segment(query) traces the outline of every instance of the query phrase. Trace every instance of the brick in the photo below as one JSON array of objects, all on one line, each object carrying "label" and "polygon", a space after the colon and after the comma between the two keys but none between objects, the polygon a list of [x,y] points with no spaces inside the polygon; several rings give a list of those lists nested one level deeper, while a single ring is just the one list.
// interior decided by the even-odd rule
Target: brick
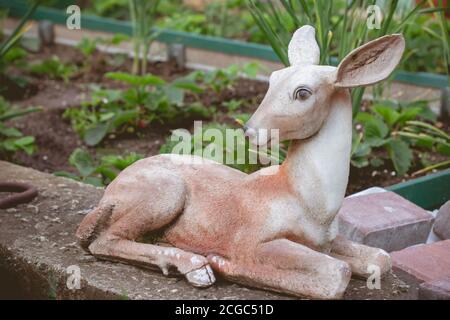
[{"label": "brick", "polygon": [[424,283],[420,285],[419,292],[419,299],[424,300],[450,300],[450,280],[446,279],[442,279]]},{"label": "brick", "polygon": [[386,191],[350,197],[346,197],[338,214],[339,224],[339,233],[354,241],[374,247],[381,248],[389,252],[399,250],[417,244],[426,242],[432,226],[434,218],[430,213],[391,191]]},{"label": "brick", "polygon": [[450,280],[450,239],[429,244],[424,244],[411,247],[391,253],[393,268],[393,272],[409,285],[418,288],[422,283],[440,280]]},{"label": "brick", "polygon": [[439,210],[436,216],[435,222],[433,228],[434,233],[437,235],[442,239],[450,239],[450,201],[447,201]]}]

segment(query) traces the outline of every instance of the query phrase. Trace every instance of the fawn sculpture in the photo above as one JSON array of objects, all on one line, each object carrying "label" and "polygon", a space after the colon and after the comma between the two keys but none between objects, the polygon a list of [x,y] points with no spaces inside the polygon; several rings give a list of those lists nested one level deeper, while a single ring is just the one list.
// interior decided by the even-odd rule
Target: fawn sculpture
[{"label": "fawn sculpture", "polygon": [[[389,35],[370,42],[353,51],[336,67],[318,65],[320,53],[313,26],[304,26],[295,32],[289,46],[288,56],[291,66],[271,73],[269,90],[260,106],[245,126],[246,134],[252,143],[259,146],[267,144],[272,137],[259,135],[260,129],[279,129],[279,140],[292,140],[286,160],[274,174],[264,174],[267,168],[249,175],[207,159],[200,164],[192,163],[192,156],[174,155],[159,155],[141,160],[124,170],[107,188],[98,206],[84,218],[77,231],[81,246],[98,258],[125,262],[146,267],[159,267],[166,276],[171,271],[182,273],[193,286],[205,287],[215,283],[214,272],[237,283],[299,296],[326,299],[342,298],[352,274],[367,277],[370,264],[378,266],[382,275],[391,269],[390,256],[382,250],[354,243],[338,235],[335,217],[342,203],[348,181],[352,134],[352,109],[349,88],[374,84],[388,77],[401,59],[405,44],[402,35]],[[139,243],[140,238],[152,232],[160,234],[161,243]]]}]

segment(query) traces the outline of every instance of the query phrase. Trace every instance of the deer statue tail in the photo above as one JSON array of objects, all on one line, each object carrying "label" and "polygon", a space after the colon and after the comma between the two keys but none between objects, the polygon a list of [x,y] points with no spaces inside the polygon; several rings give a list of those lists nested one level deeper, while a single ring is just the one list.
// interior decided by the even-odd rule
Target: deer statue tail
[{"label": "deer statue tail", "polygon": [[89,252],[89,245],[97,238],[99,234],[108,224],[113,211],[114,205],[108,205],[106,206],[100,206],[91,211],[82,221],[78,228],[76,232],[76,236],[78,239],[80,246],[85,250]]}]

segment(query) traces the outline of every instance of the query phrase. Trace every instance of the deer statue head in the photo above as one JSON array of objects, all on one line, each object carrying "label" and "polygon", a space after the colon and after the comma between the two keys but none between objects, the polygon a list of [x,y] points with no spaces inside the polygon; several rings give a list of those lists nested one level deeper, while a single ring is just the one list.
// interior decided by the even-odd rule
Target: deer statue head
[{"label": "deer statue head", "polygon": [[288,51],[290,66],[272,73],[268,92],[257,110],[246,125],[246,134],[254,144],[261,145],[267,144],[270,139],[270,134],[263,134],[273,129],[279,129],[279,140],[305,139],[315,134],[321,127],[330,112],[330,101],[335,91],[344,88],[349,88],[372,85],[387,78],[400,61],[405,45],[402,35],[391,35],[380,38],[358,48],[348,54],[338,67],[318,65],[320,58],[320,50],[315,38],[315,29],[307,25],[298,29],[294,34],[289,44]]},{"label": "deer statue head", "polygon": [[[215,273],[238,283],[295,295],[326,299],[342,298],[352,274],[367,276],[369,266],[378,266],[381,275],[388,272],[391,266],[389,255],[383,250],[352,242],[336,234],[335,217],[343,201],[348,180],[352,131],[352,108],[348,88],[370,85],[387,78],[399,61],[405,45],[401,35],[386,36],[368,43],[350,53],[337,67],[319,66],[319,50],[312,27],[304,26],[296,31],[289,45],[289,59],[291,66],[275,72],[271,75],[269,89],[262,103],[247,124],[245,130],[252,143],[263,146],[273,138],[263,133],[278,129],[280,140],[292,139],[287,158],[280,168],[270,175],[261,174],[262,170],[249,175],[213,161],[191,162],[191,156],[175,155],[180,161],[173,162],[174,155],[159,155],[141,160],[126,168],[107,188],[98,206],[86,216],[78,228],[77,235],[83,248],[99,258],[126,262],[142,266],[159,267],[166,275],[173,271],[183,275],[193,286],[206,287],[215,283]],[[144,243],[138,240],[152,232],[157,232],[160,238],[152,243]]]}]

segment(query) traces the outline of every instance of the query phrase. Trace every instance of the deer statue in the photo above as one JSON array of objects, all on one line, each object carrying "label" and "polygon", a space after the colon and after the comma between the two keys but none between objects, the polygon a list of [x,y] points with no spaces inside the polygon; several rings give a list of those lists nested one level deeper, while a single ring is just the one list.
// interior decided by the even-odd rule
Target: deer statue
[{"label": "deer statue", "polygon": [[[371,85],[387,78],[400,61],[405,45],[403,37],[397,34],[381,37],[354,50],[336,67],[318,65],[320,53],[313,27],[305,25],[294,33],[288,48],[288,55],[291,66],[271,73],[268,93],[244,128],[245,134],[254,145],[263,146],[270,142],[271,136],[262,137],[261,130],[279,129],[279,141],[292,140],[285,162],[272,174],[266,174],[266,168],[249,175],[211,160],[193,163],[190,155],[158,155],[141,160],[127,168],[108,186],[98,206],[84,218],[77,231],[77,236],[83,248],[98,258],[129,263],[151,268],[160,268],[165,276],[173,272],[183,275],[195,287],[206,287],[215,283],[215,273],[237,283],[297,296],[324,299],[342,298],[352,274],[362,277],[369,276],[369,265],[376,265],[382,275],[391,269],[390,256],[383,250],[352,242],[338,235],[336,215],[343,201],[348,181],[352,136],[352,106],[348,88]],[[143,242],[142,237],[150,234],[158,235],[156,242]]]}]

